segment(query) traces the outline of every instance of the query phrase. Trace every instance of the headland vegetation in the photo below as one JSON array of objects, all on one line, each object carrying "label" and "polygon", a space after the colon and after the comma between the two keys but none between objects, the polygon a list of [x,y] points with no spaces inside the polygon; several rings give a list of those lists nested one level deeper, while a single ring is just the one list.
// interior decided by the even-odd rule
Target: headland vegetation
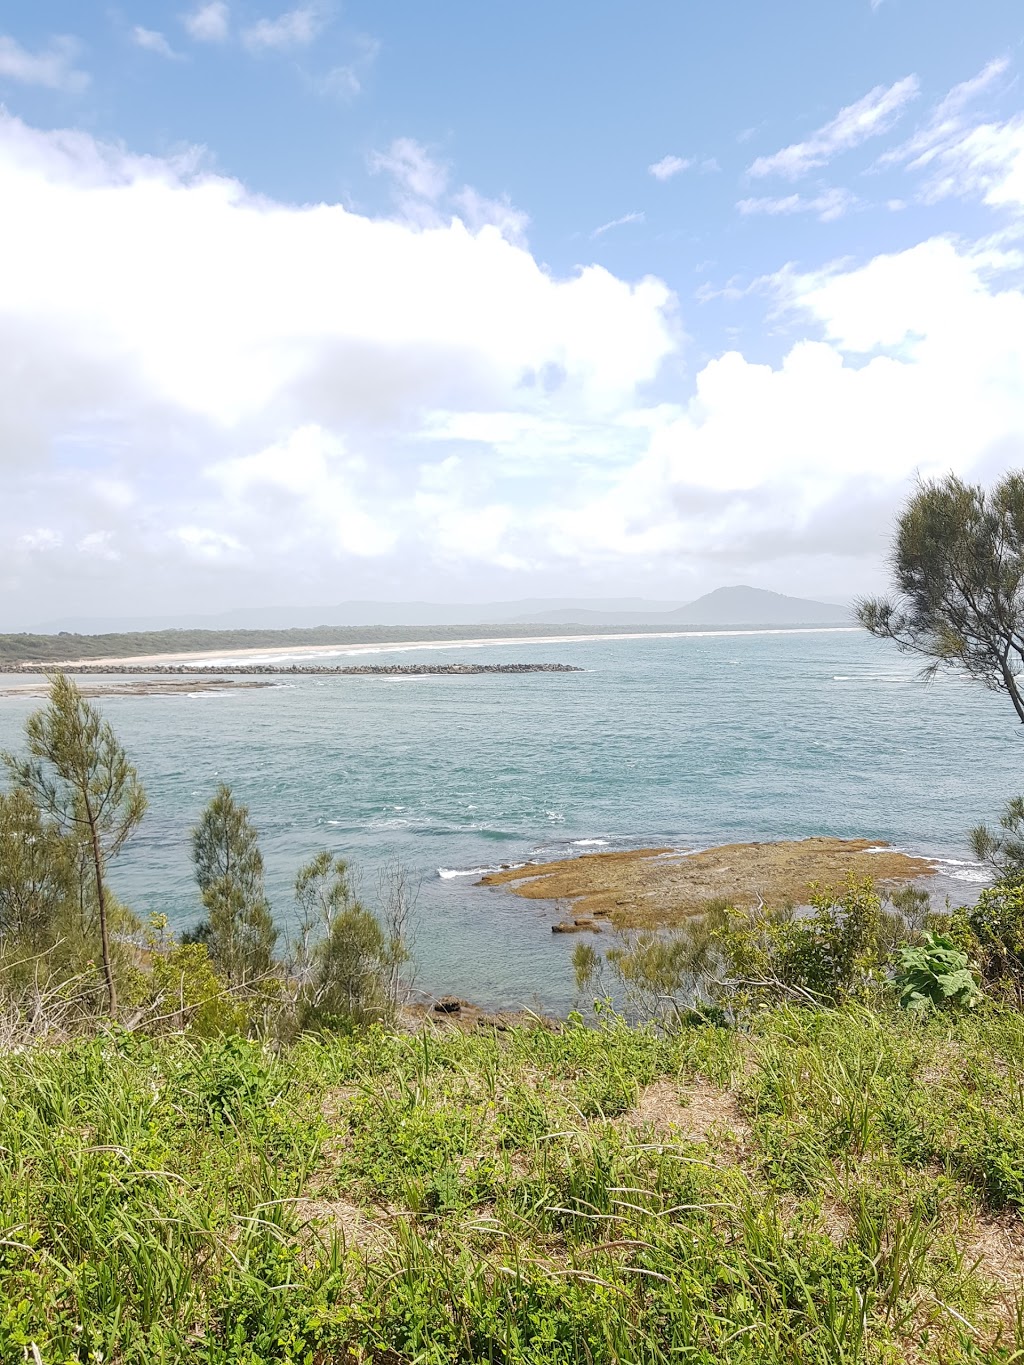
[{"label": "headland vegetation", "polygon": [[629,639],[670,635],[701,635],[709,629],[732,633],[778,629],[782,632],[852,630],[854,626],[676,626],[667,631],[663,627],[638,625],[602,625],[599,636],[585,625],[540,623],[536,624],[503,623],[498,625],[337,627],[285,630],[174,630],[93,635],[58,634],[54,635],[0,634],[0,666],[97,664],[199,662],[208,657],[240,659],[273,651],[285,659],[298,651],[305,655],[328,652],[332,654],[393,646],[418,647],[553,642],[578,639],[613,638]]},{"label": "headland vegetation", "polygon": [[[1024,1354],[1024,1101],[1024,800],[970,837],[994,877],[972,906],[934,906],[911,859],[860,840],[722,849],[685,857],[668,850],[511,871],[510,883],[623,912],[607,941],[582,935],[573,956],[579,1008],[562,1020],[493,1017],[448,1001],[410,1011],[415,887],[400,864],[384,865],[371,899],[357,895],[347,862],[326,848],[296,869],[290,925],[272,915],[259,838],[246,807],[222,784],[192,829],[189,845],[202,918],[178,937],[158,917],[144,923],[114,895],[109,870],[146,819],[144,782],[114,730],[65,672],[53,674],[46,705],[30,715],[0,795],[0,1175],[0,1359],[14,1361],[374,1362],[378,1365],[719,1362],[1015,1362]],[[1022,704],[1010,651],[1024,658],[1024,480],[1004,481],[991,496],[951,480],[921,488],[901,522],[894,565],[899,597],[861,605],[865,628],[937,663],[955,665]],[[662,916],[644,914],[640,870],[664,878]]]}]

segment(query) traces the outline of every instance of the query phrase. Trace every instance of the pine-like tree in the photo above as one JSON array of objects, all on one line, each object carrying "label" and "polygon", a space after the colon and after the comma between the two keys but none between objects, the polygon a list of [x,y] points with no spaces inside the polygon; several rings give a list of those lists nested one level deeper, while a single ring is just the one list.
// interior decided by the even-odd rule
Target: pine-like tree
[{"label": "pine-like tree", "polygon": [[946,665],[964,672],[993,690],[1004,691],[1024,724],[1024,694],[1020,675],[1024,664],[1024,473],[1010,472],[988,490],[950,475],[940,481],[922,483],[899,515],[890,556],[894,597],[861,601],[858,608],[859,621],[872,635],[893,641],[902,650],[930,659],[927,675]]},{"label": "pine-like tree", "polygon": [[42,954],[51,946],[79,902],[78,867],[75,845],[61,833],[53,822],[45,819],[29,793],[18,786],[7,792],[0,792],[0,948],[9,946],[18,954]]},{"label": "pine-like tree", "polygon": [[87,869],[99,925],[102,960],[110,1013],[117,1011],[117,992],[111,957],[110,913],[114,903],[106,883],[106,864],[117,855],[143,818],[148,803],[137,773],[111,727],[65,674],[51,677],[48,705],[33,713],[25,724],[29,755],[28,759],[5,753],[2,758],[15,784],[28,794],[39,809],[82,854],[81,866]]},{"label": "pine-like tree", "polygon": [[233,986],[244,987],[269,974],[277,935],[265,890],[263,859],[247,807],[236,802],[229,786],[221,785],[192,832],[192,854],[199,890],[208,917],[199,930],[215,965]]}]

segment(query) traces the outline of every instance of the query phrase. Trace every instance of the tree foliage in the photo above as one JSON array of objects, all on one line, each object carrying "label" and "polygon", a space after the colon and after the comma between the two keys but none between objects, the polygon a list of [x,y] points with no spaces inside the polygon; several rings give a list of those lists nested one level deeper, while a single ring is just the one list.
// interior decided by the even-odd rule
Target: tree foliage
[{"label": "tree foliage", "polygon": [[996,873],[1000,882],[1010,884],[1024,881],[1024,798],[1016,797],[1008,802],[999,820],[999,827],[995,829],[981,824],[970,831],[970,840],[972,849],[979,861],[988,864]]},{"label": "tree foliage", "polygon": [[955,945],[977,962],[986,990],[1020,1008],[1024,1003],[1024,885],[1000,882],[982,890],[975,906],[957,909],[950,918],[949,933]]},{"label": "tree foliage", "polygon": [[111,937],[111,923],[116,906],[106,882],[107,861],[118,854],[140,823],[146,810],[146,797],[136,771],[110,726],[66,675],[58,674],[51,678],[48,705],[30,715],[25,725],[29,757],[24,759],[7,753],[2,758],[15,784],[26,794],[57,832],[91,869],[91,892],[96,912],[109,1011],[113,1014],[118,1006]]},{"label": "tree foliage", "polygon": [[43,952],[52,945],[70,911],[78,902],[78,864],[75,844],[65,837],[53,822],[45,819],[27,791],[18,787],[0,794],[0,940],[33,953]]},{"label": "tree foliage", "polygon": [[892,640],[903,650],[929,658],[928,673],[943,665],[953,665],[991,689],[1006,692],[1020,720],[1024,724],[1024,700],[1017,674],[1024,668],[1024,474],[1010,472],[988,491],[951,475],[940,481],[922,483],[900,514],[890,559],[895,597],[863,600],[858,607],[859,621],[875,636]]},{"label": "tree foliage", "polygon": [[298,1024],[301,1029],[343,1027],[375,1021],[392,1021],[397,1007],[397,984],[400,965],[409,958],[401,923],[395,917],[395,874],[400,884],[398,900],[404,904],[405,891],[400,868],[391,877],[383,873],[381,888],[392,892],[384,902],[384,923],[360,902],[353,889],[347,862],[324,849],[299,871],[294,888],[300,913],[299,933],[293,969],[299,982],[297,1006]]},{"label": "tree foliage", "polygon": [[265,890],[263,859],[247,807],[236,802],[229,786],[221,785],[192,832],[192,856],[199,890],[207,916],[196,937],[206,944],[211,960],[232,986],[246,987],[270,974],[277,935]]}]

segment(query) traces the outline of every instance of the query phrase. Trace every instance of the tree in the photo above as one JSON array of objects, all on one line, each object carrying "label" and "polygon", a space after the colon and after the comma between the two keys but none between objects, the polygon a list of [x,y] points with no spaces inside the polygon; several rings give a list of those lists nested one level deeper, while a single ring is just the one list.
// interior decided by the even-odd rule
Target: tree
[{"label": "tree", "polygon": [[1014,797],[1007,803],[1000,818],[998,830],[993,830],[983,824],[972,829],[969,836],[973,852],[980,862],[986,863],[996,871],[999,882],[1008,885],[1021,883],[1024,879],[1024,798]]},{"label": "tree", "polygon": [[22,788],[0,793],[0,944],[10,944],[19,951],[43,952],[53,944],[61,923],[75,905],[78,891],[77,861],[74,847],[53,822],[45,820],[30,794]]},{"label": "tree", "polygon": [[193,937],[207,944],[211,960],[233,986],[246,986],[269,974],[277,934],[264,888],[264,867],[256,830],[250,821],[248,808],[235,802],[230,787],[222,785],[206,808],[198,824],[192,829],[192,854],[196,876],[207,918]]},{"label": "tree", "polygon": [[74,682],[63,673],[51,677],[48,705],[30,715],[25,725],[29,756],[26,760],[7,753],[2,758],[13,780],[81,853],[90,871],[99,927],[109,1012],[116,1013],[117,992],[111,957],[110,912],[114,903],[106,882],[106,863],[119,853],[144,816],[147,803],[138,775],[110,726],[83,696]]},{"label": "tree", "polygon": [[922,483],[899,516],[890,562],[896,595],[894,599],[867,599],[858,604],[858,619],[871,634],[894,641],[902,651],[917,653],[931,660],[925,674],[932,675],[941,665],[956,666],[991,689],[1006,692],[1020,720],[1024,724],[1024,694],[1017,674],[1024,666],[1024,473],[1009,473],[988,492],[951,475],[940,481]]},{"label": "tree", "polygon": [[347,863],[324,849],[299,871],[294,888],[300,912],[299,939],[295,952],[294,970],[299,982],[298,1013],[300,1027],[392,1019],[398,1004],[399,968],[409,957],[403,933],[414,896],[403,868],[391,863],[381,874],[380,885],[384,922],[362,905],[354,893]]}]

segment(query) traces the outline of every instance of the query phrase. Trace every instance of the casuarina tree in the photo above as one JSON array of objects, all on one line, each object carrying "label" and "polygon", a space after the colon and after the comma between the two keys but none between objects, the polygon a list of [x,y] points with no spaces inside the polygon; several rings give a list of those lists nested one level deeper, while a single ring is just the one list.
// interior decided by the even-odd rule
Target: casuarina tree
[{"label": "casuarina tree", "polygon": [[229,786],[221,785],[192,832],[192,853],[196,876],[207,917],[198,935],[206,942],[212,961],[233,986],[244,987],[265,976],[271,970],[273,950],[277,937],[264,886],[264,866],[257,833],[250,820],[248,808],[236,802]]},{"label": "casuarina tree", "polygon": [[147,802],[138,775],[110,726],[66,675],[60,673],[51,678],[48,705],[32,714],[26,722],[28,759],[5,753],[2,759],[17,787],[21,787],[64,836],[78,848],[87,867],[98,920],[103,968],[110,1013],[117,1011],[117,991],[111,956],[110,917],[113,900],[106,881],[107,862],[119,853],[144,816]]},{"label": "casuarina tree", "polygon": [[993,690],[1004,691],[1024,724],[1024,695],[1018,675],[1024,668],[1024,473],[1008,473],[988,491],[951,475],[940,481],[922,483],[899,516],[890,559],[895,596],[864,601],[858,605],[859,620],[873,635],[894,641],[900,649],[928,658],[929,675],[943,665],[954,666]]}]

